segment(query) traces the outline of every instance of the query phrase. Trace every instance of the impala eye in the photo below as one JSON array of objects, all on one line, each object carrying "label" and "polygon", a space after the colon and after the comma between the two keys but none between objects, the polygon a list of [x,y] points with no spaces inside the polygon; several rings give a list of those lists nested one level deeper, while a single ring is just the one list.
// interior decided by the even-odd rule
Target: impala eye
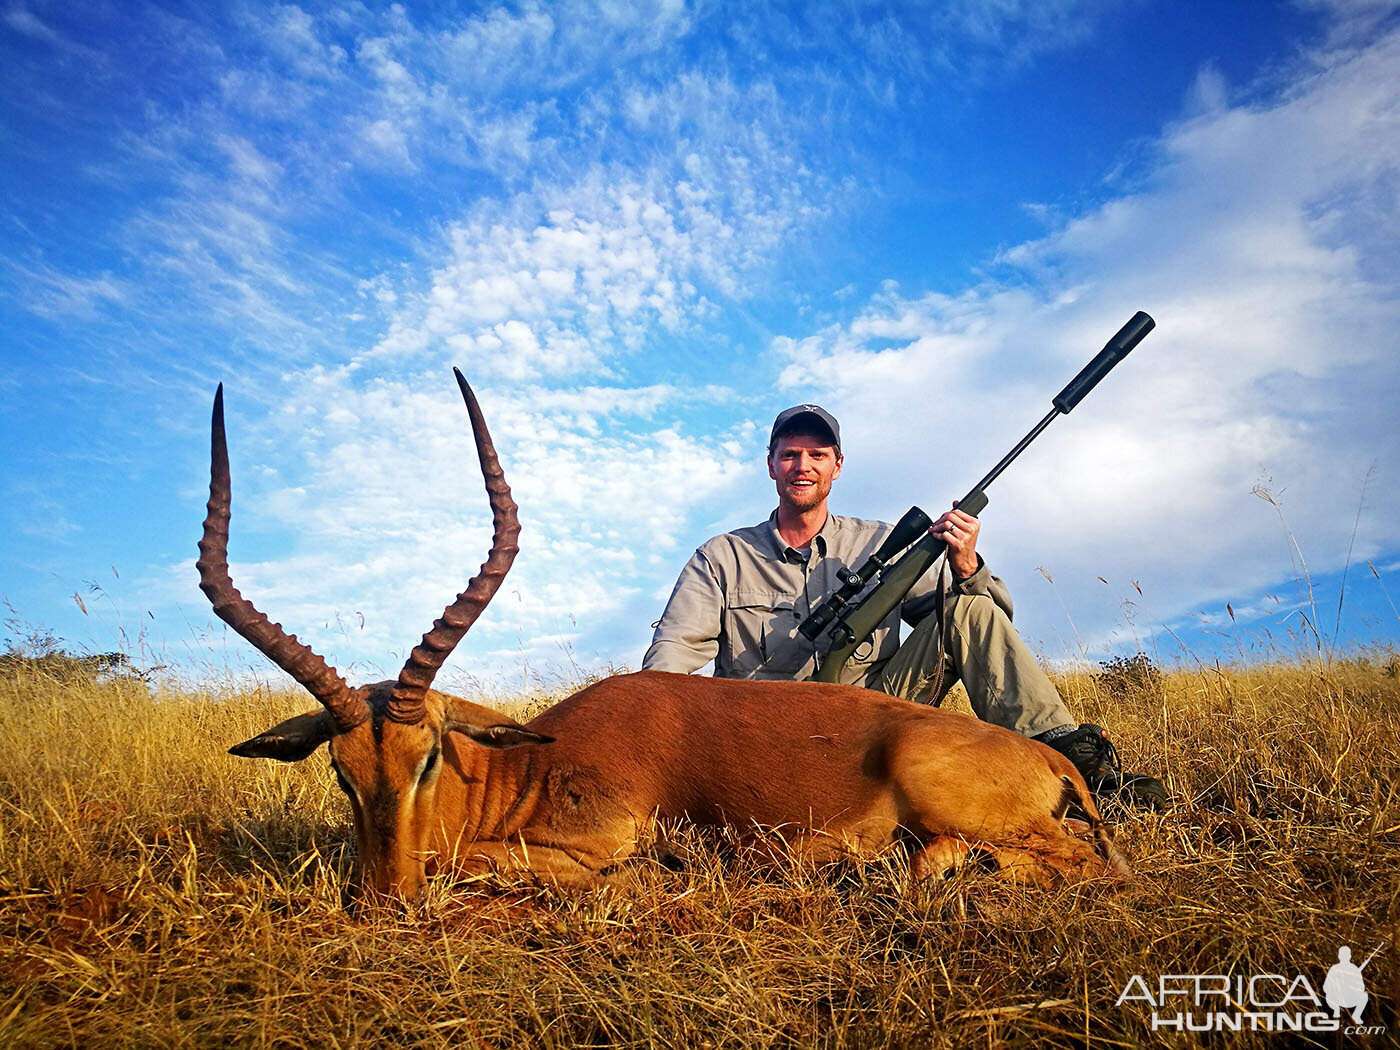
[{"label": "impala eye", "polygon": [[338,766],[332,765],[332,768],[339,786],[344,793],[349,797],[353,799],[354,795],[353,791],[348,781],[341,771]]},{"label": "impala eye", "polygon": [[425,782],[436,770],[440,753],[440,749],[435,747],[426,760],[420,780]]}]

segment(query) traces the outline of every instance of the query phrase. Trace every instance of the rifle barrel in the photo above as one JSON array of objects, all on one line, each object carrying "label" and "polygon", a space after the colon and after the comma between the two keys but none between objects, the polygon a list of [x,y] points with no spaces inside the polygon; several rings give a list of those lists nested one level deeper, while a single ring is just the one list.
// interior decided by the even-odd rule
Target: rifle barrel
[{"label": "rifle barrel", "polygon": [[984,490],[989,485],[1042,433],[1060,412],[1059,408],[1052,408],[1050,412],[1005,456],[974,487],[972,492]]},{"label": "rifle barrel", "polygon": [[1384,941],[1374,949],[1358,969],[1363,970],[1387,942]]}]

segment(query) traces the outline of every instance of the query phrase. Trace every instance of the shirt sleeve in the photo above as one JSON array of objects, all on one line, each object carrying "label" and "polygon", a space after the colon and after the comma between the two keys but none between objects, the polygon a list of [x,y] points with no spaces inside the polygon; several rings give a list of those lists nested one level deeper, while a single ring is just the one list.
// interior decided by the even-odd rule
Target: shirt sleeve
[{"label": "shirt sleeve", "polygon": [[642,669],[686,673],[692,672],[715,658],[718,654],[723,604],[723,591],[708,560],[698,549],[682,570],[653,636],[653,640],[642,661]]},{"label": "shirt sleeve", "polygon": [[952,577],[952,584],[949,590],[949,594],[982,595],[989,596],[1006,614],[1009,620],[1013,617],[1013,607],[1008,588],[1000,578],[991,574],[982,558],[978,554],[978,567],[972,576],[962,580]]}]

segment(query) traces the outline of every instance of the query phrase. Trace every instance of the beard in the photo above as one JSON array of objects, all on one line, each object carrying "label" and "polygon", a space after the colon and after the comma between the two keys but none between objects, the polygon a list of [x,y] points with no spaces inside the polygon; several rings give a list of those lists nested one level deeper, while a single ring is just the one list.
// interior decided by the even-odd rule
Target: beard
[{"label": "beard", "polygon": [[779,495],[780,501],[799,511],[806,511],[821,504],[828,497],[831,485],[818,482],[809,486],[797,487],[788,484],[784,484],[779,487]]}]

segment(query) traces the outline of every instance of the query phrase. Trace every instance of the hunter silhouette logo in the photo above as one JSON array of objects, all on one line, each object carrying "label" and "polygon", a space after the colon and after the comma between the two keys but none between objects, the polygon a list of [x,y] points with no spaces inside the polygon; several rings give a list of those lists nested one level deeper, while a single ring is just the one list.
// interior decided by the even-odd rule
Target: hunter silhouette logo
[{"label": "hunter silhouette logo", "polygon": [[1359,967],[1351,962],[1351,948],[1343,945],[1337,952],[1338,962],[1329,969],[1323,984],[1323,992],[1335,1018],[1340,1016],[1342,1010],[1351,1011],[1354,1024],[1361,1024],[1362,1013],[1369,999],[1365,986],[1362,972],[1379,950],[1379,945]]}]

